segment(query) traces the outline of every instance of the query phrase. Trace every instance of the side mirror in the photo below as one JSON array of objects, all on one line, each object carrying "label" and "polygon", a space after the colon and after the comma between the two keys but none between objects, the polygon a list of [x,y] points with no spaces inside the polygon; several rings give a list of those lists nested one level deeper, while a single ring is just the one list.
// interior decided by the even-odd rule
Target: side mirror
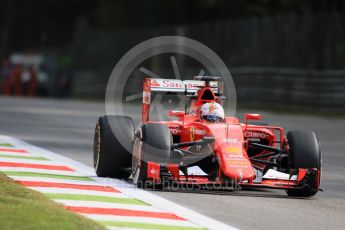
[{"label": "side mirror", "polygon": [[245,116],[246,124],[248,120],[261,120],[261,114],[254,114],[246,113]]},{"label": "side mirror", "polygon": [[254,114],[246,113],[245,116],[246,125],[245,129],[247,129],[248,121],[249,120],[261,120],[261,114]]},{"label": "side mirror", "polygon": [[178,111],[170,110],[168,113],[169,116],[181,117],[185,115],[185,112],[183,111]]}]

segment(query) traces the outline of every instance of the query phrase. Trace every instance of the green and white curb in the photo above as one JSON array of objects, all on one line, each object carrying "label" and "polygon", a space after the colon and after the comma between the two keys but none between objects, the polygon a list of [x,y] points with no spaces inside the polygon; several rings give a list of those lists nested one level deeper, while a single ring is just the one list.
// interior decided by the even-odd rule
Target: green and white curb
[{"label": "green and white curb", "polygon": [[175,229],[185,230],[208,229],[236,229],[233,227],[229,226],[153,194],[144,190],[138,189],[127,182],[115,179],[105,178],[98,178],[95,174],[93,168],[84,165],[80,163],[46,150],[7,136],[0,136],[0,171],[17,182],[29,188],[40,192],[56,202],[61,204],[67,209],[91,219],[103,225],[109,229],[160,229],[164,230]]}]

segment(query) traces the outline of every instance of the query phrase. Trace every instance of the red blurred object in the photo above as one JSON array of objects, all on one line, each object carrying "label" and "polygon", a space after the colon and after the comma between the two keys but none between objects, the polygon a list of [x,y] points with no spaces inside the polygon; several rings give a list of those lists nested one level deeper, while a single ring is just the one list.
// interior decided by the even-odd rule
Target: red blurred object
[{"label": "red blurred object", "polygon": [[4,85],[4,95],[12,95],[21,96],[23,91],[21,78],[22,72],[22,65],[18,64],[17,63],[11,71],[10,70],[9,76]]},{"label": "red blurred object", "polygon": [[245,115],[245,119],[246,121],[249,120],[261,120],[261,114],[254,114],[246,113]]},{"label": "red blurred object", "polygon": [[37,78],[36,73],[32,65],[29,68],[30,77],[27,93],[28,96],[35,96],[36,94],[37,82]]}]

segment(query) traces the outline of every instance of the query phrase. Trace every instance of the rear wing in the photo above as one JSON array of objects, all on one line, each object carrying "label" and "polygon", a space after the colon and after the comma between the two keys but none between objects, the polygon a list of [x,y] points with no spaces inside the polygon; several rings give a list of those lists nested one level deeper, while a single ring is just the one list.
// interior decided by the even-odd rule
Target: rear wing
[{"label": "rear wing", "polygon": [[169,79],[147,78],[145,79],[143,85],[143,91],[142,114],[142,123],[146,122],[149,118],[149,114],[151,99],[151,92],[159,92],[164,93],[168,92],[179,93],[183,93],[186,95],[195,95],[198,90],[203,87],[207,84],[211,89],[215,95],[223,95],[223,82],[219,82],[220,78],[216,77],[212,77],[196,76],[195,79],[206,79],[204,80],[184,80],[184,81],[176,79]]},{"label": "rear wing", "polygon": [[[150,89],[153,92],[173,92],[178,93],[193,94],[197,92],[199,88],[205,86],[205,81],[199,80],[183,80],[185,81],[174,79],[164,79],[148,78],[144,81],[149,81]],[[210,86],[215,94],[219,94],[220,92],[220,82],[216,81],[210,81]]]}]

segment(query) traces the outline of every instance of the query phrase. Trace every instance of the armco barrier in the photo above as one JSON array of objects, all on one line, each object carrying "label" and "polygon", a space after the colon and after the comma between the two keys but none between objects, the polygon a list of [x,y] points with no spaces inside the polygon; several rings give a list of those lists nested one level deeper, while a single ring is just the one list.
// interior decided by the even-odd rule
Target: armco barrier
[{"label": "armco barrier", "polygon": [[310,110],[324,112],[345,112],[345,70],[330,70],[324,71],[293,69],[268,68],[231,68],[237,90],[238,104],[243,106],[252,107],[264,107],[287,110],[291,109]]},{"label": "armco barrier", "polygon": [[[284,68],[264,68],[242,67],[229,68],[235,83],[237,93],[238,107],[246,107],[285,110],[299,109],[303,111],[307,111],[311,109],[315,111],[337,113],[345,112],[345,70],[312,70]],[[96,72],[86,71],[76,73],[73,92],[75,97],[84,98],[96,98],[103,99],[105,94],[105,90],[108,77],[105,71]],[[140,93],[141,89],[141,83],[145,75],[132,80],[125,91],[128,95]],[[191,73],[198,73],[198,70],[187,70]],[[193,76],[188,76],[184,79],[191,79]],[[166,70],[161,72],[168,72]]]}]

